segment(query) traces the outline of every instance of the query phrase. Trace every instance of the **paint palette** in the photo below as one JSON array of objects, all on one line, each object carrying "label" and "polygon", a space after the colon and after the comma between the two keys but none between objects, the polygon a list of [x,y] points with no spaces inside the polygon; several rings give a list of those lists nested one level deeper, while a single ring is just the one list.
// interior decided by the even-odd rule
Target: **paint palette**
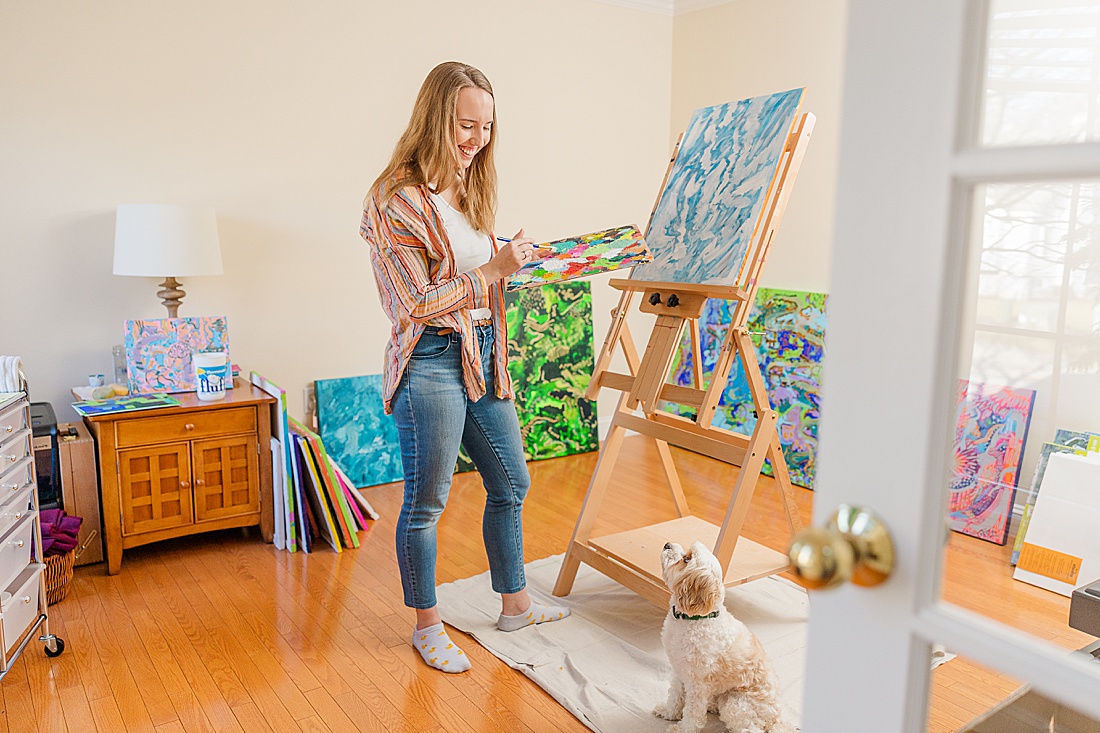
[{"label": "paint palette", "polygon": [[555,283],[630,267],[649,262],[652,258],[640,231],[635,226],[624,226],[540,245],[554,250],[543,259],[521,268],[506,283],[507,290],[512,291]]}]

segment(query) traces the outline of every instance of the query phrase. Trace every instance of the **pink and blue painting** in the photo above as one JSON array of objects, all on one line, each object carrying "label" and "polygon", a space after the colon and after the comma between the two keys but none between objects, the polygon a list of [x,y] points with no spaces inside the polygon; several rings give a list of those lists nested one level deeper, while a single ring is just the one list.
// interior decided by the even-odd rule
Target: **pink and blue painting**
[{"label": "pink and blue painting", "polygon": [[384,413],[382,393],[382,375],[367,375],[345,378],[316,380],[315,385],[320,436],[329,456],[347,475],[356,487],[368,487],[403,480],[403,471],[396,427],[393,417]]},{"label": "pink and blue painting", "polygon": [[952,529],[958,532],[1002,545],[1006,543],[1016,487],[1036,394],[1032,389],[994,386],[959,379],[956,396],[956,426],[952,477],[949,488],[949,522]]},{"label": "pink and blue painting", "polygon": [[645,239],[654,261],[633,271],[632,278],[645,281],[729,285],[736,284],[799,105],[804,89],[797,89],[695,110],[686,129],[666,185],[653,214]]},{"label": "pink and blue painting", "polygon": [[[192,357],[197,352],[211,350],[226,351],[226,364],[231,364],[226,317],[190,317],[152,320],[127,320],[124,325],[124,344],[127,368],[128,388],[131,394],[168,393],[196,391],[198,385]],[[232,378],[225,386],[232,389]]]},{"label": "pink and blue painting", "polygon": [[[747,325],[749,333],[758,334],[757,357],[772,408],[779,413],[777,429],[792,483],[812,489],[815,481],[820,411],[822,362],[825,350],[827,294],[777,289],[759,288]],[[751,434],[756,424],[753,400],[739,360],[736,358],[712,424],[745,435]],[[708,384],[732,318],[729,300],[709,299],[700,320],[700,345],[704,382]],[[672,383],[692,386],[692,364],[689,337],[686,333],[672,371]],[[686,416],[694,411],[666,403],[666,409]],[[764,473],[772,475],[770,464],[765,464]]]}]

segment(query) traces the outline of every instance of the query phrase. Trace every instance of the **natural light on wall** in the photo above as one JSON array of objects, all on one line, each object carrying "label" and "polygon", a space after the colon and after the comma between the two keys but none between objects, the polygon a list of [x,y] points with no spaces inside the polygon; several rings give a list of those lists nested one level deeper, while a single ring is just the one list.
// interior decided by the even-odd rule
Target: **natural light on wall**
[{"label": "natural light on wall", "polygon": [[[974,317],[971,361],[961,372],[973,382],[1033,389],[1036,393],[1025,456],[1019,475],[1018,503],[1025,501],[1040,446],[1053,438],[1056,430],[1100,431],[1100,224],[1096,216],[1100,185],[1095,181],[1050,182],[990,184],[978,187],[975,193],[975,241],[981,245],[972,258],[971,299]],[[1100,5],[1091,1],[994,0],[991,5],[980,141],[985,146],[1014,146],[1079,142],[1100,137]]]}]

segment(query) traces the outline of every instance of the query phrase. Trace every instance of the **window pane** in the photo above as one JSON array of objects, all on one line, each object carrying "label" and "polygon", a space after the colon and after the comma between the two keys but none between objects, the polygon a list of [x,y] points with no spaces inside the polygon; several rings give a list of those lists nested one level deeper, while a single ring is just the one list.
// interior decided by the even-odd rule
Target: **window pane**
[{"label": "window pane", "polygon": [[991,0],[988,29],[983,108],[980,135],[982,144],[990,146],[1043,144],[1077,142],[1100,138],[1100,72],[1097,67],[1100,56],[1100,4],[1094,0]]},{"label": "window pane", "polygon": [[[1053,701],[1015,679],[999,673],[962,656],[953,657],[948,651],[944,657],[949,660],[936,666],[932,674],[933,682],[929,704],[927,733],[1094,733],[1100,729],[1100,722]],[[1089,653],[1085,651],[1071,652],[1082,656]]]}]

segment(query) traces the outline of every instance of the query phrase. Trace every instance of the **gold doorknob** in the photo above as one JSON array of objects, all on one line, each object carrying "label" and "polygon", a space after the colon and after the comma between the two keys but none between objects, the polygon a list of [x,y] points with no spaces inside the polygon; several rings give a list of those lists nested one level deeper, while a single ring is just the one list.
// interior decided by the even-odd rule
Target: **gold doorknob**
[{"label": "gold doorknob", "polygon": [[842,504],[831,516],[825,527],[812,527],[801,530],[792,537],[788,550],[788,556],[798,583],[810,591],[835,587],[848,580],[857,585],[868,587],[881,583],[890,575],[894,566],[894,547],[892,539],[885,525],[869,509]]}]

